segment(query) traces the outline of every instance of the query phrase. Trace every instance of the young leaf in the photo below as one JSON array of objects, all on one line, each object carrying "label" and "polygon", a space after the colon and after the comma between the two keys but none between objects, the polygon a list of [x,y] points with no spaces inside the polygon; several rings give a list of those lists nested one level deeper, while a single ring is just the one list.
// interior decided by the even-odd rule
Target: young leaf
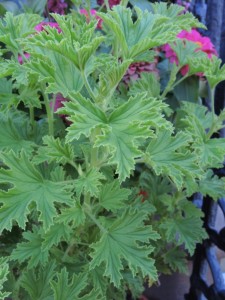
[{"label": "young leaf", "polygon": [[11,260],[17,260],[21,263],[27,261],[28,259],[28,268],[31,269],[35,267],[39,264],[44,265],[47,263],[49,254],[48,250],[43,250],[42,247],[43,238],[41,236],[41,231],[39,231],[37,227],[34,227],[33,232],[29,231],[27,231],[23,233],[23,237],[28,241],[17,244],[17,245],[16,249],[14,249],[10,257]]},{"label": "young leaf", "polygon": [[37,209],[40,213],[39,217],[39,221],[43,222],[43,227],[46,231],[53,223],[53,218],[57,216],[57,212],[54,203],[57,202],[66,204],[70,206],[74,204],[71,198],[71,194],[67,189],[67,187],[63,184],[44,179],[39,171],[32,164],[24,151],[22,151],[20,156],[11,151],[8,153],[1,153],[0,156],[9,169],[0,168],[0,182],[8,182],[14,185],[14,187],[6,192],[1,191],[1,202],[3,205],[0,209],[0,224],[1,230],[5,229],[10,230],[12,227],[12,221],[16,220],[18,224],[21,228],[25,228],[25,224],[27,220],[27,215],[29,212],[29,204],[36,201]]},{"label": "young leaf", "polygon": [[44,267],[40,267],[38,271],[38,275],[37,273],[34,269],[30,270],[26,270],[22,275],[20,283],[23,288],[28,292],[31,299],[40,300],[51,300],[53,296],[53,292],[51,289],[50,285],[50,281],[53,277],[55,274],[55,268],[56,266],[54,262],[50,262]]},{"label": "young leaf", "polygon": [[102,186],[100,191],[99,198],[100,205],[104,207],[105,209],[114,211],[118,209],[122,208],[126,205],[124,203],[128,198],[131,192],[130,190],[124,188],[120,188],[120,185],[118,181],[114,180],[113,182],[103,185]]},{"label": "young leaf", "polygon": [[74,152],[72,146],[69,144],[65,144],[64,141],[59,139],[60,138],[55,138],[51,136],[44,136],[43,139],[44,146],[40,147],[38,150],[38,154],[35,158],[34,156],[35,163],[40,163],[45,161],[52,162],[54,161],[58,163],[65,164],[71,161],[73,161],[74,157]]},{"label": "young leaf", "polygon": [[[157,274],[154,265],[154,260],[148,257],[153,252],[153,247],[149,244],[149,240],[157,240],[160,236],[154,231],[153,231],[151,226],[145,225],[143,223],[147,215],[142,212],[127,210],[121,217],[112,223],[112,224],[102,236],[100,240],[91,246],[95,251],[91,254],[92,260],[90,264],[90,269],[93,269],[97,266],[101,265],[101,263],[105,262],[105,270],[104,275],[109,277],[111,282],[118,288],[120,285],[120,281],[123,277],[121,271],[123,268],[122,260],[126,261],[134,277],[135,277],[137,272],[141,271],[144,276],[148,276],[153,280],[157,280]],[[140,246],[144,243],[147,246]]]},{"label": "young leaf", "polygon": [[75,188],[77,196],[80,197],[81,193],[90,193],[91,196],[97,196],[99,191],[99,187],[101,186],[101,180],[104,180],[105,176],[96,169],[92,168],[92,169],[83,174],[77,179],[75,181]]}]

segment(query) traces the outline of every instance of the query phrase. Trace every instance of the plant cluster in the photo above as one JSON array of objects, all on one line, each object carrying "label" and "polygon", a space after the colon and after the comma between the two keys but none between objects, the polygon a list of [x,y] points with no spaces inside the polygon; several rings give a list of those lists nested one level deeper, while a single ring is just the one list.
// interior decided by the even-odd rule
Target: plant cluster
[{"label": "plant cluster", "polygon": [[[216,199],[223,196],[225,191],[224,181],[213,174],[212,168],[220,168],[223,164],[225,149],[225,139],[216,137],[216,133],[224,126],[225,114],[224,110],[217,116],[214,111],[214,90],[218,83],[225,79],[225,69],[208,39],[206,49],[202,39],[189,38],[187,32],[204,27],[191,13],[183,13],[183,7],[177,5],[162,3],[151,4],[151,11],[125,7],[128,1],[122,1],[122,5],[114,5],[111,10],[102,4],[101,11],[91,13],[90,9],[82,12],[83,7],[77,6],[66,15],[52,13],[50,22],[38,14],[26,13],[15,15],[8,11],[0,23],[0,40],[2,44],[0,64],[0,223],[1,236],[0,299],[10,296],[14,299],[53,299],[57,300],[92,299],[124,299],[127,288],[136,296],[141,295],[144,280],[150,285],[157,281],[160,273],[185,272],[187,253],[193,254],[196,244],[208,237],[203,227],[202,212],[190,200],[193,194],[198,192]],[[212,110],[208,111],[202,104],[204,96],[210,100]],[[203,84],[207,87],[204,95],[202,89]]]}]

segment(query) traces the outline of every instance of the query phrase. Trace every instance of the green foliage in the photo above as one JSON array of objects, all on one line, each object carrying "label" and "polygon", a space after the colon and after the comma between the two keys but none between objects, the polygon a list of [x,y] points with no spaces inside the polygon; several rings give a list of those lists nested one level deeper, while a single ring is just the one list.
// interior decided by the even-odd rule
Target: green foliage
[{"label": "green foliage", "polygon": [[[146,1],[130,1],[138,6],[132,9],[125,7],[124,2],[108,11],[104,7],[97,14],[104,22],[99,22],[94,15],[81,16],[79,10],[64,15],[50,14],[51,20],[57,22],[57,28],[45,24],[41,31],[35,31],[35,26],[43,19],[38,15],[28,13],[15,16],[8,11],[0,23],[0,40],[2,44],[0,64],[0,220],[1,235],[0,300],[10,296],[14,299],[60,300],[75,299],[85,300],[124,299],[128,288],[137,299],[141,294],[144,281],[155,282],[160,273],[185,272],[187,251],[192,256],[196,243],[202,242],[207,236],[202,220],[203,213],[188,200],[194,193],[199,192],[216,200],[225,194],[224,178],[220,179],[211,171],[222,166],[225,153],[225,138],[218,138],[218,131],[224,127],[225,109],[217,116],[201,104],[198,72],[203,73],[208,80],[208,91],[203,95],[213,102],[215,86],[225,78],[221,61],[214,56],[210,59],[201,51],[196,52],[196,44],[176,38],[180,31],[204,26],[189,13],[181,14],[181,7],[164,3],[151,4]],[[179,65],[169,62],[161,46],[169,42],[178,59]],[[34,4],[29,1],[27,11],[43,11],[44,0]],[[183,78],[180,69],[188,64],[189,71]],[[82,1],[72,1],[78,9]],[[96,0],[90,5],[96,8]]]},{"label": "green foliage", "polygon": [[[105,264],[105,270],[104,275],[109,277],[111,282],[118,287],[120,286],[120,281],[123,277],[121,271],[124,267],[122,263],[122,258],[126,261],[134,277],[140,268],[140,270],[144,276],[148,276],[153,280],[157,279],[156,271],[153,260],[149,258],[149,254],[155,249],[149,244],[149,240],[157,240],[160,236],[155,232],[153,231],[151,226],[143,226],[143,222],[147,215],[140,212],[127,210],[118,220],[114,221],[110,227],[104,232],[99,241],[92,245],[94,251],[92,254],[93,259],[89,267],[92,269],[104,262]],[[114,265],[118,265],[118,269],[115,269]],[[115,251],[111,252],[113,248]]]}]

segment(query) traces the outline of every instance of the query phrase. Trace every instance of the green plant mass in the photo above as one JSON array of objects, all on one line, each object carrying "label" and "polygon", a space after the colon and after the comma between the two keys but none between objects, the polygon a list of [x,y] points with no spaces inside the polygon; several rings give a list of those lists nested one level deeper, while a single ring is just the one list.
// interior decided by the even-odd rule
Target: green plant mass
[{"label": "green plant mass", "polygon": [[[225,71],[210,40],[203,38],[196,28],[205,28],[191,13],[183,13],[182,6],[163,3],[148,4],[143,11],[140,6],[127,7],[127,1],[113,4],[107,1],[99,5],[86,0],[86,6],[81,7],[82,1],[70,1],[71,9],[62,1],[58,13],[51,13],[42,0],[37,7],[28,1],[23,12],[5,12],[0,22],[1,57],[0,62],[0,241],[1,248],[0,269],[0,299],[63,300],[124,299],[127,289],[135,296],[140,296],[145,281],[153,284],[161,273],[185,272],[186,257],[193,254],[197,243],[201,243],[207,236],[203,224],[203,213],[189,199],[197,192],[211,196],[216,200],[225,193],[225,181],[213,175],[212,168],[221,168],[225,153],[225,139],[216,137],[216,133],[224,126],[225,116],[224,110],[217,116],[214,111],[214,93],[216,85],[225,79]],[[199,83],[207,85],[206,96],[211,102],[212,111],[203,106]]]}]

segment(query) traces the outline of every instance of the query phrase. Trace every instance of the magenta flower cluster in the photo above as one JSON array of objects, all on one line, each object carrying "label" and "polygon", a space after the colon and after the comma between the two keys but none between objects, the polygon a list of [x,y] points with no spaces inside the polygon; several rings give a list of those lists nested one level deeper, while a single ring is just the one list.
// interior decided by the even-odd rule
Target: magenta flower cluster
[{"label": "magenta flower cluster", "polygon": [[[116,5],[120,4],[121,0],[109,0],[108,3],[109,3],[109,7],[111,8]],[[97,0],[98,5],[103,5],[104,4],[104,0]]]}]

